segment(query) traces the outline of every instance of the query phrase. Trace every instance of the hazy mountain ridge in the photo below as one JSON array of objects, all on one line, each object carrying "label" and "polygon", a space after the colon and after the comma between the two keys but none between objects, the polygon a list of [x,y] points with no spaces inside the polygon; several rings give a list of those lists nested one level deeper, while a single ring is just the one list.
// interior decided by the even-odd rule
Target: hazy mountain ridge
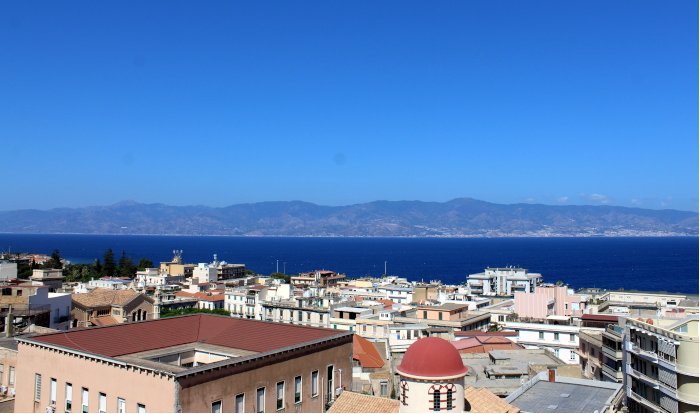
[{"label": "hazy mountain ridge", "polygon": [[248,203],[219,208],[200,206],[170,206],[162,204],[143,204],[130,201],[112,205],[69,209],[65,208],[46,210],[19,210],[0,212],[0,232],[24,233],[146,234],[312,236],[440,236],[449,237],[472,236],[585,236],[698,235],[698,214],[693,212],[606,206],[555,206],[536,204],[496,204],[468,198],[461,198],[446,202],[400,201],[381,201],[343,206],[324,206],[301,201]]}]

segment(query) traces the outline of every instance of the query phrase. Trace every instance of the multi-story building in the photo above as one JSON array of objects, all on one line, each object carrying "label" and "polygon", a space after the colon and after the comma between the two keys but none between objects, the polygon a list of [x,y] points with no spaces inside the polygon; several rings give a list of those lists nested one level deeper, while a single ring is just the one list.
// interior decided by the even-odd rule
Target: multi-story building
[{"label": "multi-story building", "polygon": [[147,287],[163,288],[169,285],[174,285],[185,281],[185,275],[180,275],[176,276],[170,275],[166,272],[162,272],[157,268],[147,268],[141,271],[137,271],[134,282],[137,289],[143,289]]},{"label": "multi-story building", "polygon": [[132,280],[127,278],[107,277],[103,277],[101,278],[92,280],[88,282],[88,289],[92,290],[97,288],[106,289],[119,290],[124,289],[128,289],[132,282]]},{"label": "multi-story building", "polygon": [[699,407],[700,393],[698,378],[700,374],[699,364],[698,327],[698,316],[694,315],[682,320],[646,319],[627,318],[625,322],[624,347],[625,376],[624,380],[629,410],[635,412],[697,412]]},{"label": "multi-story building", "polygon": [[49,292],[53,293],[61,290],[64,281],[64,277],[62,269],[34,269],[31,277],[30,278],[31,282],[41,284],[49,287]]},{"label": "multi-story building", "polygon": [[616,324],[606,326],[602,334],[602,343],[603,363],[601,371],[602,376],[602,380],[621,383],[624,377],[623,349],[624,343],[623,339],[624,333],[624,328]]},{"label": "multi-story building", "polygon": [[[517,342],[528,348],[537,347],[551,350],[558,358],[567,363],[572,364],[580,364],[579,356],[576,352],[579,347],[579,334],[580,328],[576,326],[539,323],[507,322],[503,325],[505,330],[513,330],[518,333]],[[592,331],[596,328],[590,328]]]},{"label": "multi-story building", "polygon": [[76,412],[322,412],[344,386],[351,386],[353,342],[352,334],[331,330],[232,318],[224,316],[199,314],[51,334],[18,339],[16,412],[44,412],[48,410]]},{"label": "multi-story building", "polygon": [[327,287],[333,287],[338,286],[338,284],[346,279],[345,274],[339,274],[333,271],[327,270],[318,270],[311,272],[304,272],[290,278],[290,283],[295,286],[308,287],[308,286]]},{"label": "multi-story building", "polygon": [[64,330],[70,328],[71,306],[71,295],[67,293],[61,293],[49,292],[50,287],[32,283],[9,284],[0,285],[1,292],[0,299],[0,323],[4,324],[7,313],[12,312],[14,324],[17,328],[22,329],[33,324],[39,326],[54,329]]},{"label": "multi-story building", "polygon": [[268,287],[263,285],[248,286],[229,288],[225,288],[225,309],[230,312],[232,316],[250,319],[263,319],[263,303],[266,299],[267,295]]},{"label": "multi-story building", "polygon": [[397,303],[404,304],[409,304],[414,302],[413,295],[414,295],[414,291],[412,287],[390,284],[377,287],[377,292],[383,295],[383,297]]},{"label": "multi-story building", "polygon": [[128,289],[124,290],[102,289],[98,288],[88,293],[72,294],[72,323],[73,327],[101,326],[154,319],[154,299],[143,294]]},{"label": "multi-story building", "polygon": [[483,273],[472,274],[468,275],[467,280],[469,294],[480,295],[512,296],[515,292],[523,292],[534,293],[536,286],[542,283],[542,275],[538,273],[529,273],[528,269],[508,267],[506,268],[487,268]]},{"label": "multi-story building", "polygon": [[572,289],[565,286],[547,285],[535,286],[534,292],[514,292],[515,313],[517,313],[519,318],[523,318],[544,319],[551,315],[562,316],[581,316],[587,305],[588,296],[574,294]]},{"label": "multi-story building", "polygon": [[481,311],[468,311],[468,305],[447,303],[439,306],[419,306],[412,311],[407,311],[404,316],[395,316],[393,321],[397,324],[426,324],[429,328],[446,330],[451,332],[456,331],[487,330],[491,317],[490,313]]},{"label": "multi-story building", "polygon": [[263,319],[272,322],[278,322],[317,327],[329,327],[330,311],[330,304],[327,298],[311,297],[296,297],[291,299],[271,298],[262,302],[262,309]]},{"label": "multi-story building", "polygon": [[582,372],[586,378],[598,380],[603,380],[602,370],[603,368],[603,340],[602,342],[603,331],[598,329],[593,330],[591,329],[582,328],[579,333],[579,349],[574,351],[578,353]]}]

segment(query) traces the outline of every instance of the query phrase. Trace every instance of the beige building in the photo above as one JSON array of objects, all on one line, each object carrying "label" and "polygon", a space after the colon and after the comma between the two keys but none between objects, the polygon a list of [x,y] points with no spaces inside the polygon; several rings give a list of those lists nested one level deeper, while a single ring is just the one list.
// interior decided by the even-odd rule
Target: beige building
[{"label": "beige building", "polygon": [[154,300],[146,295],[130,290],[118,290],[97,288],[88,293],[72,294],[72,301],[73,307],[72,312],[73,327],[103,326],[143,320],[154,319]]},{"label": "beige building", "polygon": [[351,381],[352,369],[352,334],[329,330],[202,314],[102,327],[74,330],[65,333],[18,339],[18,361],[16,410],[20,412],[44,412],[50,407],[57,411],[116,412],[322,412]]},{"label": "beige building", "polygon": [[699,356],[698,315],[681,320],[630,318],[625,319],[624,351],[625,371],[624,381],[629,409],[633,412],[698,412],[700,392],[698,379],[700,375]]}]

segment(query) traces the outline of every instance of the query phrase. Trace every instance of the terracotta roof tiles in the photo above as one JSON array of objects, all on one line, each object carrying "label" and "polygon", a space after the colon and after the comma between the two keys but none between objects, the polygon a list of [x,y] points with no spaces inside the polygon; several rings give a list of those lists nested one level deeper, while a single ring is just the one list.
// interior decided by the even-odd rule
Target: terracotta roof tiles
[{"label": "terracotta roof tiles", "polygon": [[521,411],[518,408],[509,404],[503,399],[502,399],[487,389],[483,388],[476,388],[469,386],[465,391],[465,398],[469,407],[465,407],[465,411],[481,413],[517,413]]},{"label": "terracotta roof tiles", "polygon": [[353,359],[358,361],[363,368],[380,368],[384,366],[384,360],[379,353],[373,344],[366,339],[356,334],[353,337]]},{"label": "terracotta roof tiles", "polygon": [[264,352],[332,337],[342,333],[336,330],[266,322],[205,314],[182,316],[102,327],[81,329],[32,337],[33,340],[109,357],[113,357],[197,342],[257,352]]},{"label": "terracotta roof tiles", "polygon": [[349,391],[343,391],[338,397],[331,407],[328,409],[327,413],[394,413],[399,412],[399,401],[387,398],[366,395]]},{"label": "terracotta roof tiles", "polygon": [[119,290],[98,288],[88,293],[76,294],[71,295],[72,301],[87,308],[106,306],[119,305],[123,305],[128,303],[136,297],[140,295],[139,293],[129,289]]}]

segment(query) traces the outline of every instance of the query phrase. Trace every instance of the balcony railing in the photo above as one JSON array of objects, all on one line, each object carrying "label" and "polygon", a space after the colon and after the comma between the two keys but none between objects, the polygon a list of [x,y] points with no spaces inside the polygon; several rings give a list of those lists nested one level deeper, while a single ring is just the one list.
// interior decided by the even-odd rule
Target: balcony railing
[{"label": "balcony railing", "polygon": [[642,380],[647,383],[651,384],[655,389],[659,389],[659,382],[658,380],[648,376],[633,368],[630,368],[630,373],[635,377]]},{"label": "balcony railing", "polygon": [[629,390],[630,395],[634,400],[650,407],[656,411],[659,412],[667,412],[665,409],[653,402],[641,396],[633,391]]}]

